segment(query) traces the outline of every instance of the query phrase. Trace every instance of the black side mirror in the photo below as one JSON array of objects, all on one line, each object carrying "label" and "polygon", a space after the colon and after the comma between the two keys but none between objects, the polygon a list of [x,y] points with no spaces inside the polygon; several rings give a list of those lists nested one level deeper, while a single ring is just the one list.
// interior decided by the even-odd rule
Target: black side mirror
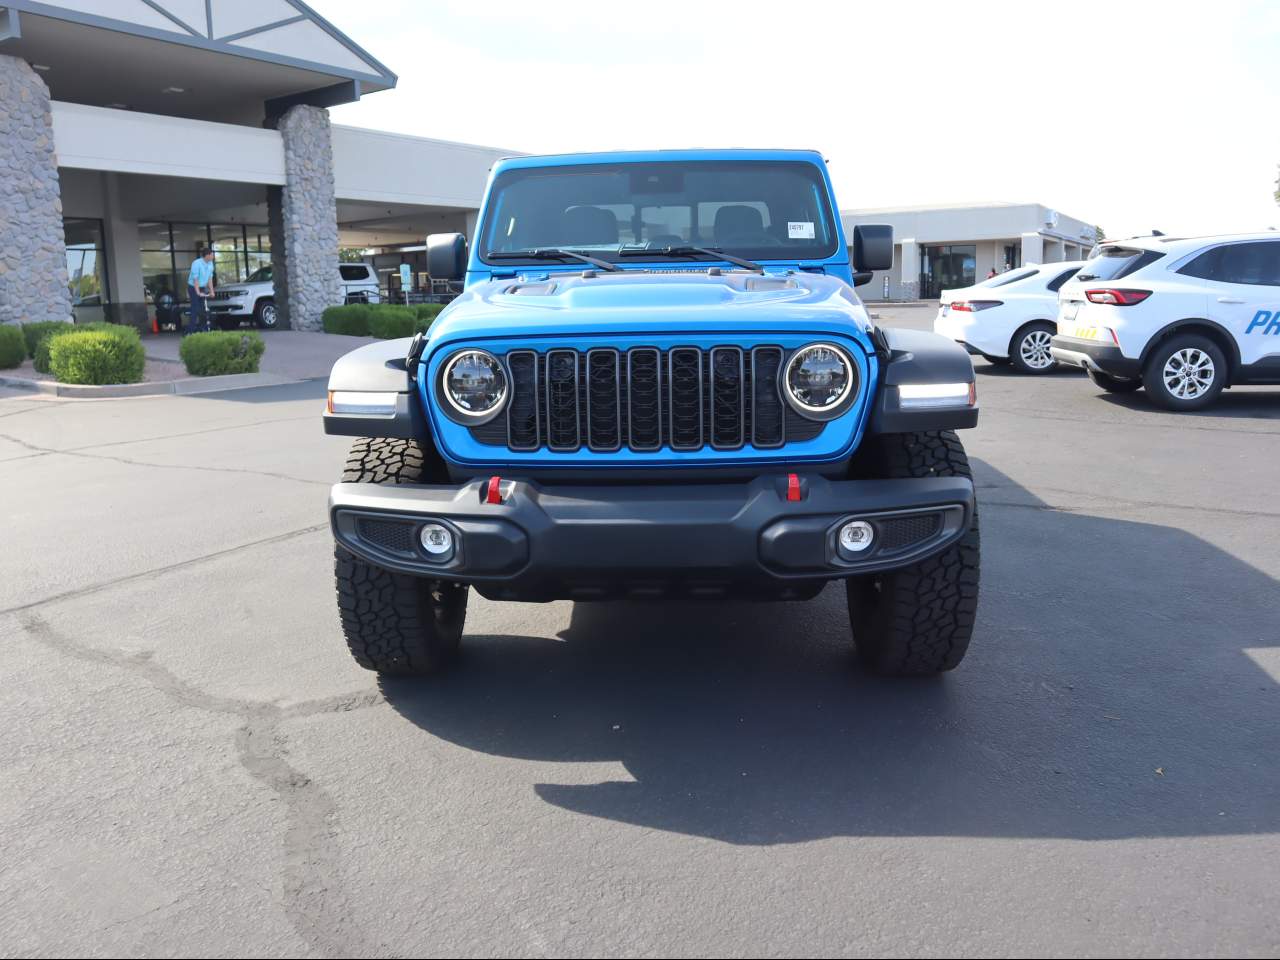
[{"label": "black side mirror", "polygon": [[450,281],[462,279],[465,275],[467,263],[467,241],[461,233],[431,234],[426,239],[426,260],[427,272],[431,279]]},{"label": "black side mirror", "polygon": [[854,226],[853,237],[852,264],[855,272],[867,272],[892,269],[893,263],[893,229],[891,225],[875,224],[863,224]]},{"label": "black side mirror", "polygon": [[870,271],[860,271],[853,273],[853,287],[858,287],[869,283],[873,278],[873,273]]}]

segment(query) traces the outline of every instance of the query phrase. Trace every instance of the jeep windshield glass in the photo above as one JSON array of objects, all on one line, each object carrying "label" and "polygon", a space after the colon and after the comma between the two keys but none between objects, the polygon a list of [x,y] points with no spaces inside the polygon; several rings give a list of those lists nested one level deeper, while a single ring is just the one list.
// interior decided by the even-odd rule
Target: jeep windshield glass
[{"label": "jeep windshield glass", "polygon": [[666,253],[667,248],[714,248],[750,261],[825,260],[836,253],[838,233],[822,172],[810,162],[731,159],[560,165],[508,169],[495,179],[480,232],[482,261],[518,261],[521,250],[569,249],[608,261],[667,261],[685,254]]},{"label": "jeep windshield glass", "polygon": [[726,253],[721,248],[710,248],[691,246],[680,246],[656,247],[649,245],[634,247],[622,247],[617,253],[622,257],[645,257],[651,259],[655,256],[655,250],[664,256],[676,256],[683,257],[700,256],[707,259],[724,261],[755,272],[763,272],[761,265],[749,260]]}]

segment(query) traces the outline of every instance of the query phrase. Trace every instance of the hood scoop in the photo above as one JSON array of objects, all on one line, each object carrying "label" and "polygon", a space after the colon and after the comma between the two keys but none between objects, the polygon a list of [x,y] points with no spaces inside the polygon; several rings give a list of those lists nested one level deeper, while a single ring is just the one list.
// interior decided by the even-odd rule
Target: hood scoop
[{"label": "hood scoop", "polygon": [[503,294],[511,296],[522,296],[526,297],[549,296],[554,294],[558,285],[552,281],[540,281],[536,282],[524,282],[511,285],[502,290]]}]

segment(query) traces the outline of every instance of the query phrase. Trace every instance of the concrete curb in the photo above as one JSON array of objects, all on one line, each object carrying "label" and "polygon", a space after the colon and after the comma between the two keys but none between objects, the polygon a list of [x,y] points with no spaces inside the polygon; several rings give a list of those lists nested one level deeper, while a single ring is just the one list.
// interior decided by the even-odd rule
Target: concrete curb
[{"label": "concrete curb", "polygon": [[20,377],[0,376],[0,386],[62,398],[99,399],[162,395],[188,395],[303,382],[295,379],[260,373],[246,373],[185,379],[181,380],[109,385],[75,385]]}]

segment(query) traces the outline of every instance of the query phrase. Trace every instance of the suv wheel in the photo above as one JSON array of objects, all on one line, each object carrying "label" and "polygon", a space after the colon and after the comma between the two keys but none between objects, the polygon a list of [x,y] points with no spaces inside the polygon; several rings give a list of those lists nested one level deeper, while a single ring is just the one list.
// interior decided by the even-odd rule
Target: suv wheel
[{"label": "suv wheel", "polygon": [[1014,367],[1020,372],[1030,374],[1043,374],[1056,369],[1057,363],[1050,353],[1050,344],[1055,328],[1047,322],[1040,321],[1030,324],[1016,333],[1010,344],[1010,358]]},{"label": "suv wheel", "polygon": [[[880,674],[900,676],[933,674],[955,668],[966,654],[973,630],[979,591],[980,539],[976,510],[969,529],[962,539],[943,552],[906,568],[851,578],[847,582],[848,607],[854,642],[861,662]],[[941,476],[972,476],[966,454],[954,431],[884,435],[864,442],[858,475],[869,478],[890,479]]]},{"label": "suv wheel", "polygon": [[274,329],[279,321],[277,308],[272,300],[263,300],[256,303],[254,314],[257,327],[264,329]]},{"label": "suv wheel", "polygon": [[1187,334],[1173,336],[1157,346],[1148,359],[1143,375],[1143,382],[1148,396],[1158,405],[1177,412],[1201,409],[1212,403],[1226,386],[1227,364],[1223,352],[1213,341],[1201,335]]},{"label": "suv wheel", "polygon": [[[363,667],[389,676],[420,676],[433,673],[450,663],[458,650],[467,611],[469,588],[466,584],[431,580],[394,572],[360,559],[340,546],[335,546],[335,582],[342,629],[352,656]],[[427,457],[417,441],[397,439],[360,439],[353,445],[342,478],[343,482],[366,482],[391,484],[425,482],[430,479]]]},{"label": "suv wheel", "polygon": [[1086,371],[1087,376],[1097,386],[1108,393],[1125,394],[1135,392],[1143,386],[1141,379],[1120,379],[1089,367]]}]

